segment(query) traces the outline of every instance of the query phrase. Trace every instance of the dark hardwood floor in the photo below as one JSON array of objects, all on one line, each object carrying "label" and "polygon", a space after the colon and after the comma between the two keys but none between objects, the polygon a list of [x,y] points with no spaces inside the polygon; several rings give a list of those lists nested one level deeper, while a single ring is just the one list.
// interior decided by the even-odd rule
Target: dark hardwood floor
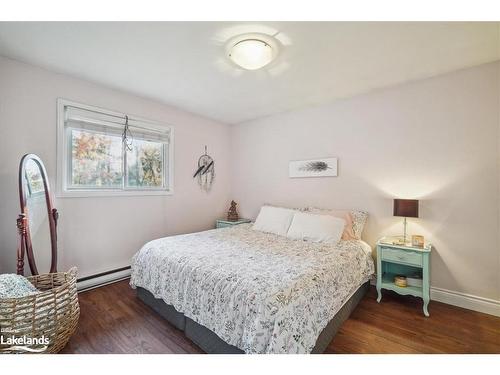
[{"label": "dark hardwood floor", "polygon": [[[384,291],[382,302],[377,305],[375,288],[371,289],[351,316],[343,325],[327,349],[327,353],[500,353],[500,318],[432,301],[429,307],[431,318],[425,318],[422,313],[420,300],[412,297],[403,297],[389,291]],[[81,293],[79,297],[81,310],[79,328],[62,353],[203,353],[200,349],[184,336],[183,332],[176,329],[160,317],[138,299],[127,280]]]}]

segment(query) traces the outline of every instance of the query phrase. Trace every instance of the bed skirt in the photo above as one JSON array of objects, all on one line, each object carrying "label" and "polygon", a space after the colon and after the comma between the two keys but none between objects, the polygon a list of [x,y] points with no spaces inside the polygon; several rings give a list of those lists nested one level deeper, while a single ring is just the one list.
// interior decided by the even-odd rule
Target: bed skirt
[{"label": "bed skirt", "polygon": [[[183,331],[187,337],[207,353],[216,354],[245,354],[242,350],[225,342],[212,331],[179,312],[173,306],[166,304],[162,299],[156,299],[150,292],[143,288],[137,286],[137,296],[145,303],[161,316],[177,328]],[[367,292],[370,284],[369,281],[360,286],[357,290],[341,308],[320,334],[311,353],[323,353],[326,349],[344,321],[347,320],[350,315]]]}]

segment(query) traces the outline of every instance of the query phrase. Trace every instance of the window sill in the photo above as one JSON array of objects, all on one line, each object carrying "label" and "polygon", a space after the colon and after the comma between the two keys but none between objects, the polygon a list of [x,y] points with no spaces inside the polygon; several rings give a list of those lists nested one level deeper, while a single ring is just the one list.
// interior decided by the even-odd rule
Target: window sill
[{"label": "window sill", "polygon": [[168,190],[140,190],[132,191],[128,190],[112,191],[105,191],[97,190],[93,191],[89,190],[85,191],[73,190],[69,190],[57,191],[56,196],[58,198],[75,198],[98,197],[112,197],[135,196],[168,196],[173,195],[173,189]]}]

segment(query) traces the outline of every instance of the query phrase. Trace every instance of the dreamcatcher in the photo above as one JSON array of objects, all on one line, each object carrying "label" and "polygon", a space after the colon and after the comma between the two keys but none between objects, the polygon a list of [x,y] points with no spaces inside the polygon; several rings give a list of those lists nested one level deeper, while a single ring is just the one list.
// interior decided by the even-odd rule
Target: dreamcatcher
[{"label": "dreamcatcher", "polygon": [[193,177],[198,179],[198,183],[203,191],[209,192],[210,191],[215,178],[215,164],[213,158],[207,154],[207,146],[205,146],[205,152],[198,160],[198,167]]}]

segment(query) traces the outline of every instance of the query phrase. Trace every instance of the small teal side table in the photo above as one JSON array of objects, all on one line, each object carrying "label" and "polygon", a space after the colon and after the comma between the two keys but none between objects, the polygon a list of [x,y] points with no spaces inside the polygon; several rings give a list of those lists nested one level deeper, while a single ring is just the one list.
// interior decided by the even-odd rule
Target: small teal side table
[{"label": "small teal side table", "polygon": [[252,221],[248,219],[240,219],[237,221],[230,221],[223,219],[219,219],[217,220],[216,221],[216,228],[220,228],[229,227],[245,223],[249,223]]},{"label": "small teal side table", "polygon": [[[425,316],[429,317],[428,306],[430,299],[430,257],[432,245],[427,243],[423,248],[414,247],[408,244],[404,245],[394,244],[385,239],[380,239],[377,244],[377,289],[378,295],[377,302],[380,302],[382,298],[382,289],[392,290],[401,295],[412,295],[423,299],[423,311]],[[409,276],[416,273],[421,273],[422,277],[422,286],[414,286],[400,287],[394,284],[394,277],[397,275]]]}]

